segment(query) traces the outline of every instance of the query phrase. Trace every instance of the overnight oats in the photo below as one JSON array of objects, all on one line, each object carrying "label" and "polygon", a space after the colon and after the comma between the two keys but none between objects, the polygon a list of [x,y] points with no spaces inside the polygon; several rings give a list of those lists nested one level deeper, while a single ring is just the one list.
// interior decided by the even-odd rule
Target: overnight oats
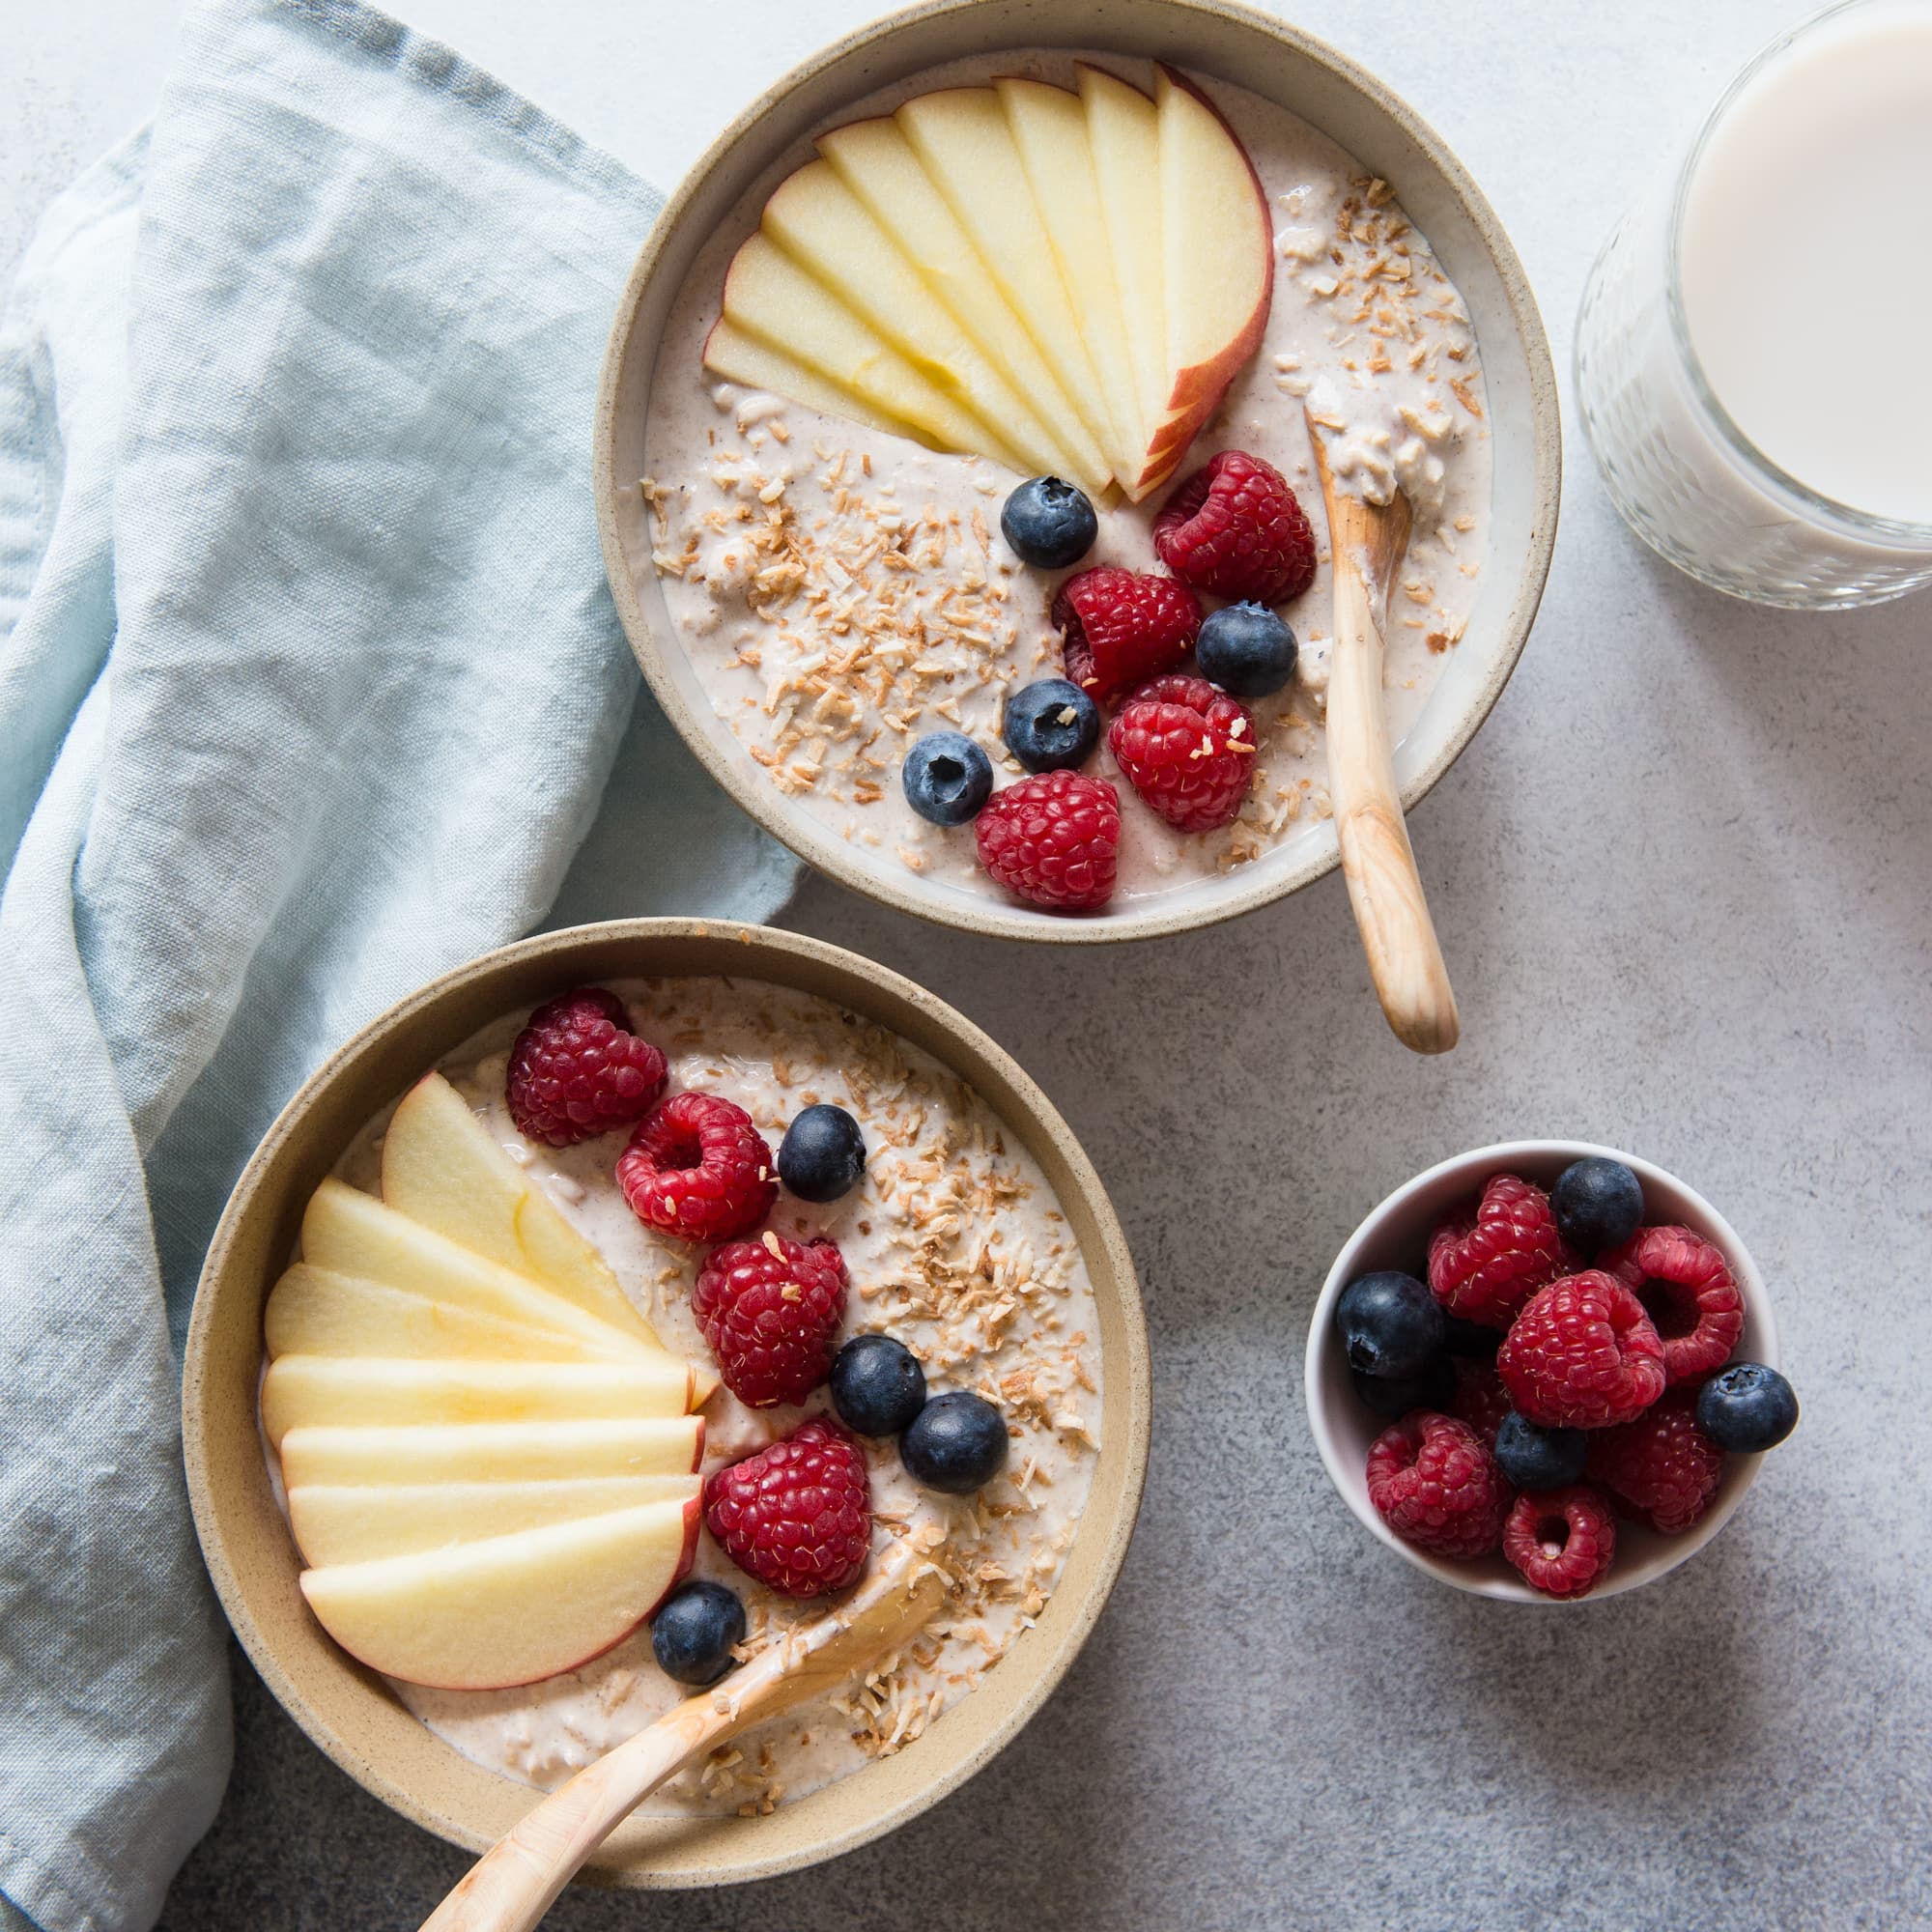
[{"label": "overnight oats", "polygon": [[755,980],[667,979],[585,988],[479,1033],[364,1130],[308,1206],[299,1258],[270,1297],[261,1418],[316,1616],[434,1732],[485,1768],[549,1789],[799,1628],[825,1615],[890,1555],[937,1569],[947,1595],[933,1621],[859,1683],[746,1730],[665,1786],[642,1808],[657,1815],[766,1812],[910,1744],[1000,1661],[1054,1592],[1091,1488],[1098,1443],[1101,1368],[1095,1303],[1079,1247],[1044,1176],[981,1099],[920,1048],[824,1001]]},{"label": "overnight oats", "polygon": [[710,703],[781,795],[835,835],[925,879],[1073,913],[1157,894],[1249,864],[1328,813],[1323,739],[1331,603],[1311,435],[1321,434],[1338,487],[1376,501],[1407,497],[1414,529],[1386,623],[1388,728],[1398,741],[1415,720],[1480,596],[1490,517],[1491,451],[1482,364],[1464,303],[1386,183],[1295,116],[1236,87],[1100,57],[1018,52],[938,68],[859,103],[790,170],[762,179],[698,256],[667,323],[651,391],[638,509],[671,622]]}]

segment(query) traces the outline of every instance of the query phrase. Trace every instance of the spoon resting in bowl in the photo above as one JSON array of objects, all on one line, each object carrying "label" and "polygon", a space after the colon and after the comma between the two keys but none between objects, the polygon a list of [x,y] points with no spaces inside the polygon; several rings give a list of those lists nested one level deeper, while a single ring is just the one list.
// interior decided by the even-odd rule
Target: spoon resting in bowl
[{"label": "spoon resting in bowl", "polygon": [[636,1805],[689,1763],[749,1726],[851,1681],[918,1634],[935,1613],[945,1595],[944,1577],[932,1564],[901,1545],[880,1561],[869,1577],[821,1617],[775,1643],[712,1689],[699,1691],[602,1757],[536,1805],[492,1848],[424,1922],[420,1932],[531,1932],[579,1867]]},{"label": "spoon resting in bowl", "polygon": [[1333,632],[1326,716],[1329,788],[1345,877],[1376,990],[1390,1027],[1405,1044],[1423,1055],[1446,1052],[1456,1045],[1461,1028],[1456,1003],[1423,890],[1393,773],[1384,714],[1382,635],[1392,582],[1407,547],[1412,507],[1398,488],[1387,504],[1369,503],[1335,488],[1322,430],[1310,414],[1308,428],[1329,528],[1332,564]]}]

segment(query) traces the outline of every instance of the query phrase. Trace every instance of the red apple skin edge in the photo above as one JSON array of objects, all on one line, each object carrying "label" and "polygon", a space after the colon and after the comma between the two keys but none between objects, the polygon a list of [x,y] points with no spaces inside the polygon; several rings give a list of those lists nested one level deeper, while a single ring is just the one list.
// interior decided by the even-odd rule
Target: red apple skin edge
[{"label": "red apple skin edge", "polygon": [[[422,1680],[404,1680],[428,1689],[481,1691],[523,1688],[584,1667],[618,1647],[649,1621],[693,1567],[701,1519],[701,1494],[687,1501],[684,1511],[684,1539],[680,1556],[661,1595],[634,1622],[594,1653],[536,1677],[486,1683],[435,1683]],[[367,1668],[383,1673],[380,1666],[359,1656],[330,1633],[330,1641]]]}]

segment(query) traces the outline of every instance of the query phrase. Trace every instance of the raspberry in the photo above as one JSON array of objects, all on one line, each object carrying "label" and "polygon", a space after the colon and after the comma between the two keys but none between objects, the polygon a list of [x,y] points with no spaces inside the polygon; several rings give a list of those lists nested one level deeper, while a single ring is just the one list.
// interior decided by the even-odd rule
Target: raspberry
[{"label": "raspberry", "polygon": [[1534,1292],[1571,1270],[1575,1263],[1563,1245],[1548,1195],[1511,1174],[1497,1174],[1487,1182],[1475,1212],[1452,1216],[1437,1227],[1429,1244],[1428,1274],[1432,1290],[1451,1316],[1505,1330]]},{"label": "raspberry", "polygon": [[1695,1417],[1696,1387],[1680,1384],[1634,1420],[1591,1437],[1586,1473],[1592,1481],[1601,1483],[1662,1533],[1673,1535],[1688,1531],[1702,1518],[1717,1491],[1723,1469],[1724,1452],[1704,1434]]},{"label": "raspberry", "polygon": [[1115,567],[1098,567],[1082,573],[1063,584],[1052,605],[1051,621],[1063,634],[1063,650],[1067,678],[1101,702],[1179,667],[1190,651],[1200,625],[1200,611],[1191,591],[1172,578],[1137,574]]},{"label": "raspberry", "polygon": [[1497,1548],[1508,1496],[1490,1451],[1464,1422],[1429,1410],[1415,1410],[1378,1436],[1370,1449],[1366,1472],[1371,1501],[1395,1534],[1417,1548],[1447,1558],[1474,1558]]},{"label": "raspberry", "polygon": [[1491,1361],[1457,1358],[1452,1363],[1455,1386],[1448,1405],[1449,1413],[1468,1426],[1492,1452],[1497,1431],[1512,1405]]},{"label": "raspberry", "polygon": [[711,1250],[699,1269],[691,1300],[694,1314],[716,1358],[726,1388],[753,1409],[804,1401],[829,1375],[846,1301],[847,1272],[836,1244],[822,1236],[804,1246],[768,1230],[759,1241],[738,1241]]},{"label": "raspberry", "polygon": [[1237,449],[1219,453],[1179,486],[1153,522],[1152,538],[1157,554],[1179,579],[1195,587],[1231,600],[1275,605],[1294,599],[1309,587],[1316,574],[1316,540],[1310,525],[1287,480],[1267,463]]},{"label": "raspberry", "polygon": [[1201,678],[1170,673],[1141,688],[1116,718],[1109,731],[1109,746],[1139,797],[1164,820],[1184,832],[1205,832],[1232,823],[1247,795],[1257,749],[1252,719],[1243,706]]},{"label": "raspberry", "polygon": [[672,1096],[637,1129],[618,1160],[615,1177],[627,1202],[639,1220],[663,1232],[692,1241],[728,1240],[751,1232],[768,1213],[778,1195],[774,1154],[747,1113],[731,1101],[701,1093],[685,1092]]},{"label": "raspberry", "polygon": [[1055,911],[1090,911],[1105,904],[1115,889],[1120,828],[1119,795],[1110,783],[1064,769],[1029,777],[995,794],[975,823],[976,840],[981,866],[995,881],[1027,901]]},{"label": "raspberry", "polygon": [[1497,1353],[1497,1371],[1516,1409],[1528,1420],[1546,1427],[1603,1428],[1629,1421],[1657,1400],[1664,1385],[1662,1344],[1640,1304],[1625,1284],[1599,1269],[1564,1277],[1539,1290],[1521,1310]]},{"label": "raspberry", "polygon": [[1628,1241],[1602,1259],[1600,1265],[1634,1291],[1662,1340],[1666,1381],[1672,1383],[1718,1369],[1727,1360],[1745,1326],[1743,1299],[1723,1256],[1716,1246],[1682,1226],[1643,1227]]},{"label": "raspberry", "polygon": [[803,1600],[839,1589],[855,1581],[866,1567],[871,1525],[867,1463],[858,1442],[837,1422],[815,1418],[788,1437],[716,1472],[705,1485],[704,1515],[709,1530],[739,1568],[782,1595]]},{"label": "raspberry", "polygon": [[664,1053],[632,1030],[624,1004],[606,988],[588,987],[555,998],[535,1009],[512,1045],[505,1098],[520,1132],[556,1148],[573,1145],[641,1118],[661,1094],[668,1072]]},{"label": "raspberry", "polygon": [[1616,1542],[1615,1519],[1606,1497],[1585,1484],[1556,1490],[1522,1493],[1510,1511],[1502,1532],[1503,1554],[1534,1588],[1555,1598],[1574,1599],[1587,1595],[1609,1571],[1614,1560]]}]

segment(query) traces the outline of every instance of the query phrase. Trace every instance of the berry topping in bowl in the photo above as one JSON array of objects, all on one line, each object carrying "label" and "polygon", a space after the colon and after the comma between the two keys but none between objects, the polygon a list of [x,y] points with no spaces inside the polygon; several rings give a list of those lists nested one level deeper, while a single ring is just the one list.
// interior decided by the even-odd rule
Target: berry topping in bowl
[{"label": "berry topping in bowl", "polygon": [[708,1688],[735,1666],[734,1647],[745,1642],[747,1620],[742,1601],[728,1587],[709,1580],[688,1580],[663,1603],[651,1625],[652,1653],[660,1668],[674,1681],[695,1688]]},{"label": "berry topping in bowl", "polygon": [[983,750],[964,733],[944,730],[920,738],[907,753],[902,768],[902,782],[907,802],[920,816],[941,827],[955,827],[971,821],[984,806],[993,788],[992,763]]},{"label": "berry topping in bowl", "polygon": [[872,1526],[867,1464],[860,1445],[836,1422],[821,1417],[803,1424],[793,1435],[712,1474],[704,1491],[704,1515],[707,1527],[738,1568],[781,1595],[802,1600],[841,1589],[856,1581],[866,1567]]},{"label": "berry topping in bowl", "polygon": [[1503,1416],[1496,1428],[1492,1445],[1497,1463],[1505,1479],[1518,1490],[1545,1491],[1567,1487],[1582,1480],[1589,1449],[1589,1438],[1582,1430],[1540,1427],[1512,1410]]},{"label": "berry topping in bowl", "polygon": [[1228,450],[1217,455],[1179,485],[1154,521],[1151,536],[1157,554],[1176,576],[1193,587],[1228,599],[1274,606],[1301,595],[1313,582],[1318,558],[1313,528],[1287,480],[1271,465],[1241,450]]},{"label": "berry topping in bowl", "polygon": [[1052,910],[1071,912],[1097,910],[1112,897],[1116,883],[1121,822],[1118,794],[1110,783],[1072,772],[1055,771],[1025,778],[995,796],[977,820],[976,835],[980,864],[991,878],[1022,899]]},{"label": "berry topping in bowl", "polygon": [[663,1232],[695,1242],[730,1240],[751,1231],[768,1214],[778,1195],[774,1154],[748,1113],[732,1101],[695,1091],[674,1094],[638,1128],[616,1164],[616,1179],[628,1205],[640,1221]]},{"label": "berry topping in bowl", "polygon": [[1020,485],[1007,498],[1001,514],[1001,531],[1008,544],[1024,562],[1046,571],[1070,568],[1093,547],[1099,529],[1094,502],[1075,485],[1056,476],[1037,476]]},{"label": "berry topping in bowl", "polygon": [[1573,1264],[1562,1243],[1548,1195],[1512,1174],[1492,1176],[1473,1212],[1454,1215],[1438,1226],[1429,1244],[1429,1285],[1451,1317],[1504,1330],[1535,1292],[1569,1271]]},{"label": "berry topping in bowl", "polygon": [[1085,762],[1098,743],[1101,723],[1099,711],[1088,694],[1065,678],[1043,678],[1024,686],[1007,698],[1002,715],[1002,734],[1011,754],[1030,774],[1075,767]]},{"label": "berry topping in bowl", "polygon": [[1586,1156],[1566,1167],[1548,1196],[1564,1244],[1576,1255],[1589,1259],[1629,1239],[1642,1223],[1643,1196],[1637,1177],[1625,1163],[1601,1156]]},{"label": "berry topping in bowl", "polygon": [[1627,1286],[1603,1270],[1591,1270],[1563,1278],[1536,1292],[1512,1325],[1497,1357],[1497,1371],[1520,1414],[1546,1427],[1603,1428],[1630,1420],[1657,1400],[1665,1384],[1662,1343],[1638,1300]]},{"label": "berry topping in bowl", "polygon": [[855,1118],[845,1109],[827,1103],[818,1103],[804,1108],[788,1124],[778,1151],[777,1165],[781,1181],[796,1198],[822,1205],[840,1198],[857,1185],[864,1173],[866,1157],[865,1137]]},{"label": "berry topping in bowl", "polygon": [[1753,1361],[1729,1365],[1704,1383],[1697,1396],[1696,1418],[1705,1435],[1721,1449],[1737,1453],[1761,1453],[1785,1440],[1799,1422],[1799,1403],[1789,1381],[1776,1370]]},{"label": "berry topping in bowl", "polygon": [[1706,1435],[1696,1421],[1694,1402],[1687,1388],[1673,1389],[1632,1422],[1588,1435],[1588,1473],[1662,1534],[1678,1535],[1695,1525],[1714,1497],[1722,1473],[1723,1450]]},{"label": "berry topping in bowl", "polygon": [[1498,1548],[1509,1500],[1492,1454],[1467,1425],[1440,1412],[1416,1410],[1377,1438],[1368,1457],[1368,1486],[1371,1501],[1392,1530],[1411,1546],[1439,1556],[1467,1559],[1489,1554]]},{"label": "berry topping in bowl", "polygon": [[552,1000],[534,1010],[512,1045],[505,1096],[520,1132],[557,1148],[573,1145],[634,1122],[648,1112],[665,1087],[668,1062],[658,1048],[633,1031],[624,1004],[608,989],[589,986]]},{"label": "berry topping in bowl", "polygon": [[1062,634],[1066,677],[1104,703],[1156,677],[1179,668],[1192,648],[1202,618],[1192,591],[1173,578],[1140,574],[1110,566],[1091,569],[1064,582],[1052,604],[1051,622]]},{"label": "berry topping in bowl", "polygon": [[1492,1354],[1487,1358],[1446,1356],[1452,1378],[1452,1392],[1446,1404],[1434,1405],[1468,1424],[1492,1450],[1501,1425],[1511,1410],[1509,1399],[1495,1371]]},{"label": "berry topping in bowl", "polygon": [[1118,715],[1109,730],[1109,746],[1141,801],[1168,823],[1184,832],[1208,831],[1234,822],[1248,793],[1256,742],[1252,718],[1241,704],[1200,678],[1167,674],[1141,688]]},{"label": "berry topping in bowl", "polygon": [[698,1272],[691,1298],[694,1314],[712,1350],[726,1388],[750,1408],[802,1402],[825,1381],[831,1367],[846,1301],[847,1274],[837,1245],[822,1236],[804,1245],[767,1230],[759,1239],[730,1242],[708,1253]]},{"label": "berry topping in bowl", "polygon": [[1601,1258],[1603,1267],[1634,1291],[1662,1341],[1666,1380],[1672,1383],[1715,1370],[1727,1359],[1743,1332],[1743,1299],[1721,1252],[1713,1244],[1682,1227],[1656,1227],[1641,1229],[1617,1250]]},{"label": "berry topping in bowl", "polygon": [[1000,1473],[1008,1459],[1009,1440],[1005,1417],[995,1406],[971,1391],[952,1390],[930,1399],[899,1437],[899,1454],[906,1471],[924,1488],[955,1495],[976,1492]]},{"label": "berry topping in bowl", "polygon": [[895,1435],[907,1429],[927,1404],[923,1371],[916,1356],[897,1339],[880,1334],[861,1334],[846,1342],[835,1357],[830,1376],[830,1392],[838,1417],[860,1435],[876,1437]]},{"label": "berry topping in bowl", "polygon": [[1362,1276],[1346,1289],[1336,1307],[1336,1323],[1350,1366],[1366,1375],[1390,1379],[1419,1376],[1426,1372],[1444,1345],[1444,1319],[1440,1307],[1421,1281],[1397,1271],[1384,1270]]},{"label": "berry topping in bowl", "polygon": [[1602,1492],[1583,1484],[1544,1492],[1530,1492],[1520,1495],[1510,1510],[1502,1533],[1502,1554],[1535,1589],[1557,1599],[1577,1599],[1588,1594],[1609,1573],[1615,1557],[1617,1538],[1613,1512]]},{"label": "berry topping in bowl", "polygon": [[1293,676],[1298,657],[1298,643],[1294,632],[1278,614],[1260,604],[1245,601],[1217,609],[1203,620],[1196,641],[1196,662],[1201,674],[1221,689],[1243,698],[1269,696],[1283,690]]}]

